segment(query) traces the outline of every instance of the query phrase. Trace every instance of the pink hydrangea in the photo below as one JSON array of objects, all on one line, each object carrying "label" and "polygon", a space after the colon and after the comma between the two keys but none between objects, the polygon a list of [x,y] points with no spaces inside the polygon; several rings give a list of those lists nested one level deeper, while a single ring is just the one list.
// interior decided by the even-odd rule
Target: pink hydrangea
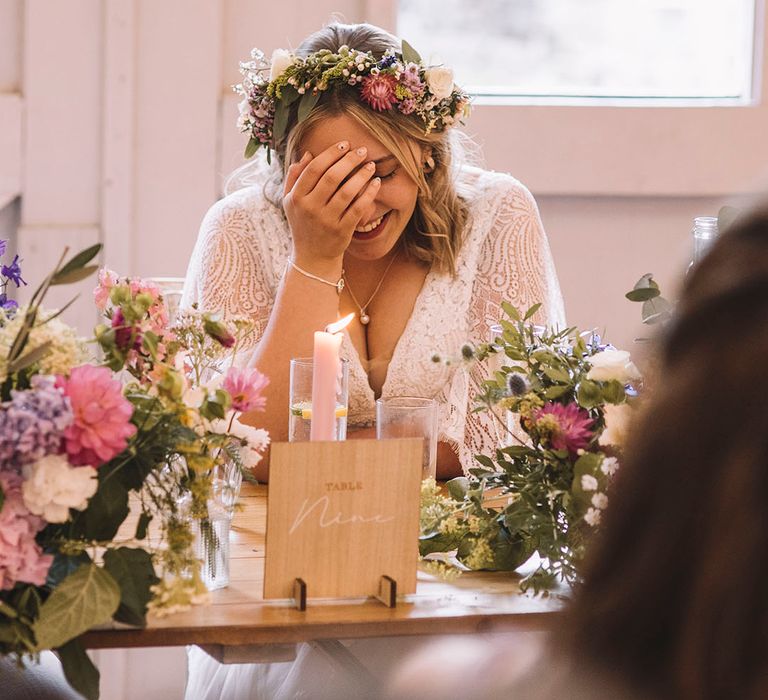
[{"label": "pink hydrangea", "polygon": [[567,449],[573,455],[580,449],[586,448],[593,436],[592,426],[594,422],[587,412],[574,403],[565,404],[548,403],[533,414],[537,429],[542,436],[546,435],[552,448],[559,450]]},{"label": "pink hydrangea", "polygon": [[123,396],[120,382],[114,379],[109,368],[84,365],[72,370],[69,379],[59,378],[59,384],[70,401],[75,420],[64,432],[66,451],[72,464],[98,467],[113,458],[126,448],[128,438],[135,434],[137,428],[129,422],[134,408]]},{"label": "pink hydrangea", "polygon": [[385,111],[391,108],[397,101],[397,97],[395,92],[397,85],[397,81],[394,76],[387,74],[381,74],[377,75],[369,75],[363,80],[361,88],[361,96],[374,110],[381,111]]},{"label": "pink hydrangea", "polygon": [[45,526],[45,520],[31,514],[24,505],[21,490],[22,478],[16,473],[0,472],[0,485],[4,498],[0,511],[0,590],[10,590],[17,581],[38,585],[44,584],[49,569],[53,561],[53,555],[44,554],[35,540],[35,534]]},{"label": "pink hydrangea", "polygon": [[101,310],[105,309],[109,300],[111,289],[119,283],[119,276],[114,272],[106,268],[101,268],[98,274],[98,285],[93,292],[96,305]]},{"label": "pink hydrangea", "polygon": [[230,367],[221,386],[231,395],[233,402],[232,406],[234,410],[244,412],[265,410],[266,399],[263,395],[263,391],[269,383],[269,379],[256,368],[246,369]]}]

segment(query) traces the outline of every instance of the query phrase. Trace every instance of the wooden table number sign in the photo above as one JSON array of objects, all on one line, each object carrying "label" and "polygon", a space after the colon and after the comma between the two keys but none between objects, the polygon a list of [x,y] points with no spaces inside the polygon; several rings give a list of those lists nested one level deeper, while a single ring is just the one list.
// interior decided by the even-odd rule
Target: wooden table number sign
[{"label": "wooden table number sign", "polygon": [[268,498],[264,589],[264,599],[294,599],[301,610],[307,598],[336,598],[374,596],[393,607],[395,595],[415,593],[418,555],[419,503],[421,475],[422,440],[410,438],[393,440],[355,440],[336,442],[318,442],[276,443],[272,445]]}]

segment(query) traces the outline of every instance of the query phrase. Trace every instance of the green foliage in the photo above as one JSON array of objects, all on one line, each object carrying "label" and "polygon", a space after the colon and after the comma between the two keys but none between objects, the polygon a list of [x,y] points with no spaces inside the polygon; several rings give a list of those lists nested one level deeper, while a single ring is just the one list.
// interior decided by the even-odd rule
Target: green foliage
[{"label": "green foliage", "polygon": [[104,557],[104,567],[111,575],[120,587],[120,604],[115,615],[115,620],[138,626],[145,626],[147,605],[151,597],[150,588],[160,581],[155,574],[151,555],[143,549],[121,547],[107,551]]},{"label": "green foliage", "polygon": [[[599,505],[603,508],[610,479],[601,469],[608,455],[598,441],[605,426],[605,405],[627,403],[627,388],[619,380],[589,378],[592,357],[605,349],[594,333],[579,333],[576,329],[550,330],[530,323],[541,305],[535,305],[523,313],[504,301],[500,335],[490,343],[475,348],[472,359],[466,361],[471,371],[485,378],[476,397],[479,410],[487,412],[507,432],[506,416],[515,414],[520,425],[507,436],[511,444],[501,445],[493,453],[475,455],[478,466],[470,470],[470,476],[448,482],[448,498],[423,489],[420,549],[421,555],[452,552],[458,561],[472,569],[515,570],[536,551],[540,556],[540,565],[520,582],[523,589],[543,593],[562,581],[575,582],[591,535],[599,523]],[[579,451],[554,443],[552,425],[559,426],[556,412],[538,413],[543,407],[560,405],[589,424],[587,441]],[[659,297],[650,276],[637,287],[646,298]],[[482,364],[493,356],[502,358],[492,375]],[[598,493],[597,506],[592,499]]]},{"label": "green foliage", "polygon": [[40,608],[39,615],[34,624],[34,630],[38,650],[57,648],[96,625],[108,622],[118,607],[120,600],[120,590],[115,580],[108,572],[93,563],[81,566],[57,586]]},{"label": "green foliage", "polygon": [[97,700],[99,696],[99,687],[100,675],[99,671],[91,661],[81,643],[78,639],[73,639],[56,649],[56,653],[60,660],[64,674],[70,685],[88,700]]}]

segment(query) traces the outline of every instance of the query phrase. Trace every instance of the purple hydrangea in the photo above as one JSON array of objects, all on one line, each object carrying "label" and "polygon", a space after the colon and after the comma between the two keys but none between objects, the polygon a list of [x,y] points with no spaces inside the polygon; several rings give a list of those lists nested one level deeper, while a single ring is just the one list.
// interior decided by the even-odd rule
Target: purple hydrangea
[{"label": "purple hydrangea", "polygon": [[74,420],[68,399],[54,384],[54,377],[36,376],[31,379],[31,389],[23,391],[19,390],[12,391],[12,400],[0,405],[0,465],[19,469],[23,465],[37,460],[49,454],[61,452],[63,432]]}]

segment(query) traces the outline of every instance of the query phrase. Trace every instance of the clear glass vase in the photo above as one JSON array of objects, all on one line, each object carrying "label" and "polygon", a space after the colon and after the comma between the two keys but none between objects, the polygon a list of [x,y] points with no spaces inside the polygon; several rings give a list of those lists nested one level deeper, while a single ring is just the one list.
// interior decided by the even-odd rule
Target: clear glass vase
[{"label": "clear glass vase", "polygon": [[234,462],[230,461],[216,466],[213,475],[211,497],[208,502],[208,517],[194,521],[195,547],[195,555],[201,562],[201,577],[208,590],[214,590],[228,586],[230,581],[230,535],[232,519],[242,483],[242,472]]}]

